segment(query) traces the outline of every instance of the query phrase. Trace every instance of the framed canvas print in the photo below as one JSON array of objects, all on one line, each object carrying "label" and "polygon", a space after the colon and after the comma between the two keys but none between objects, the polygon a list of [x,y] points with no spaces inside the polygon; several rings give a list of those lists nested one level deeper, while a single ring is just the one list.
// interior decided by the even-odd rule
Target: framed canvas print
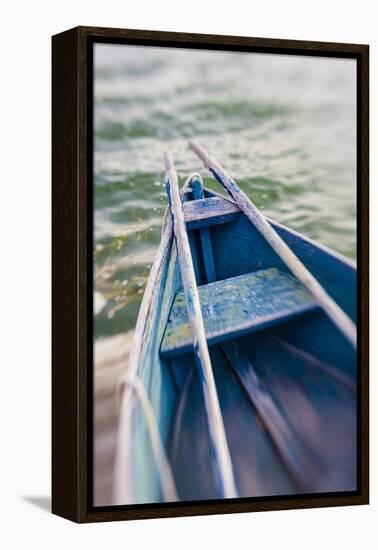
[{"label": "framed canvas print", "polygon": [[80,27],[53,36],[53,397],[52,500],[54,513],[78,522],[366,504],[368,496],[368,46],[255,38]]}]

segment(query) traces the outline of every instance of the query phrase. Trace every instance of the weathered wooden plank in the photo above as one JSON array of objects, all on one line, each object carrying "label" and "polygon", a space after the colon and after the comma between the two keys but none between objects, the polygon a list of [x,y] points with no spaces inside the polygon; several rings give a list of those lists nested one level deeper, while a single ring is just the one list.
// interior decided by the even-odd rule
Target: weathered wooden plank
[{"label": "weathered wooden plank", "polygon": [[234,203],[226,199],[219,196],[213,196],[215,197],[206,198],[187,202],[183,204],[183,210],[187,230],[191,230],[206,227],[218,224],[228,223],[236,219],[241,213],[239,207]]},{"label": "weathered wooden plank", "polygon": [[[264,329],[315,309],[318,307],[311,295],[302,284],[289,275],[281,272],[276,268],[267,269],[200,286],[199,295],[207,340],[209,344],[214,344],[240,336],[246,333]],[[170,355],[192,350],[192,339],[186,311],[186,302],[183,291],[179,291],[176,295],[170,314],[160,350],[162,355]]]},{"label": "weathered wooden plank", "polygon": [[212,451],[212,463],[214,475],[220,498],[235,498],[237,494],[231,460],[222,417],[205,332],[192,258],[188,237],[185,224],[178,184],[178,179],[171,156],[166,152],[164,156],[166,172],[166,186],[171,214],[174,233],[177,246],[179,262],[185,297],[185,309],[187,314],[197,366],[200,374],[207,416],[207,420]]}]

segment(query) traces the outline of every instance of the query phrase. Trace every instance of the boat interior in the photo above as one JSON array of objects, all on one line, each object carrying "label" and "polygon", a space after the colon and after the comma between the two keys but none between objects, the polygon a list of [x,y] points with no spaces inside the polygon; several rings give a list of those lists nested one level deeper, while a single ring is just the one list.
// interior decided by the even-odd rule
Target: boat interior
[{"label": "boat interior", "polygon": [[[356,355],[354,349],[248,220],[232,201],[203,188],[199,179],[186,194],[183,207],[213,370],[239,497],[248,497],[352,491],[356,488]],[[219,498],[213,472],[204,398],[194,355],[175,243],[172,238],[168,259],[157,283],[156,303],[148,320],[147,335],[139,373],[145,384],[157,419],[173,474],[180,500],[193,501]],[[332,297],[352,319],[356,318],[355,288],[356,274],[353,264],[321,246],[271,221],[279,234]],[[162,500],[159,473],[148,452],[135,451],[134,459],[139,503]],[[140,417],[135,428],[137,439],[134,449],[148,448],[148,434]]]}]

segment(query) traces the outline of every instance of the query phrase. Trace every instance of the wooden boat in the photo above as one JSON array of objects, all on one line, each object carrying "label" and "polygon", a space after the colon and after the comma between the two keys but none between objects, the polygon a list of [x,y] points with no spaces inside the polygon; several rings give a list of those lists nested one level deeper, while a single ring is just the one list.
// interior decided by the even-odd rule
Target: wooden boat
[{"label": "wooden boat", "polygon": [[[233,200],[202,188],[200,178],[196,175],[187,182],[183,194],[183,210],[210,356],[231,463],[237,498],[347,491],[356,490],[356,351],[302,283],[297,279]],[[146,289],[137,323],[133,350],[123,388],[115,473],[114,504],[150,503],[174,500],[195,501],[222,498],[214,471],[214,455],[201,378],[197,368],[172,222],[168,219]],[[269,219],[269,224],[313,275],[327,293],[352,320],[356,321],[356,269],[352,261]]]}]

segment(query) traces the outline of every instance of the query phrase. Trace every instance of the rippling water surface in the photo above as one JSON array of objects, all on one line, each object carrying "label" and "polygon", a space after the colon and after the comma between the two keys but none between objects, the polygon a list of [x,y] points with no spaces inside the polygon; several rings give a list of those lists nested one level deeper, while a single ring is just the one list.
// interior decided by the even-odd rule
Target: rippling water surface
[{"label": "rippling water surface", "polygon": [[218,190],[187,146],[188,138],[195,137],[216,157],[258,206],[270,217],[352,258],[356,252],[356,146],[355,62],[351,60],[151,48],[126,46],[96,45],[95,50],[95,295],[95,334],[98,338],[133,329],[151,265],[160,239],[161,221],[167,202],[163,184],[162,152],[167,148],[173,153],[181,183],[190,172],[201,171],[206,185]]}]

